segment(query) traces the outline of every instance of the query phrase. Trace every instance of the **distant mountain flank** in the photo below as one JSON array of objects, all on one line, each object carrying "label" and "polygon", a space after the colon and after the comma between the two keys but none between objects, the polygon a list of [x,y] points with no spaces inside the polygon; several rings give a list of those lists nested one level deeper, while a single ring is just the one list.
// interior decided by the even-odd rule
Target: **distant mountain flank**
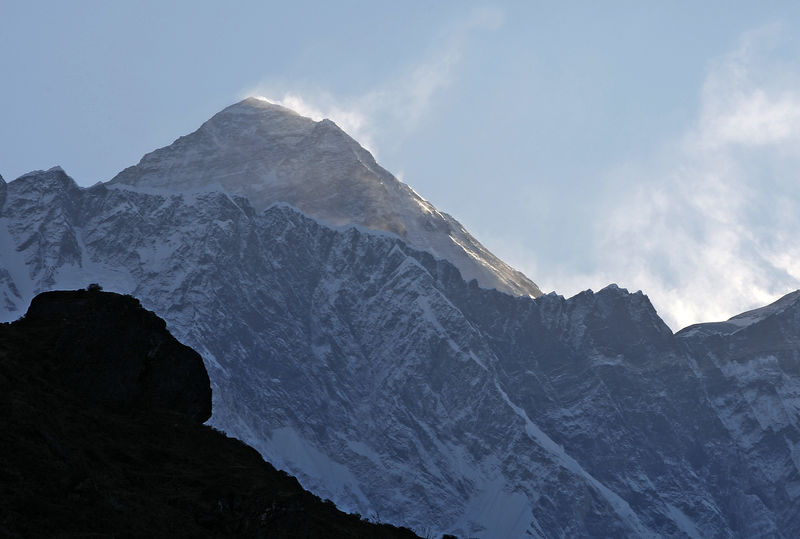
[{"label": "distant mountain flank", "polygon": [[517,295],[539,296],[541,292],[535,284],[492,254],[472,236],[451,216],[440,211],[379,165],[371,154],[330,120],[314,121],[279,105],[255,98],[248,98],[219,112],[194,132],[144,156],[138,164],[121,171],[109,184],[183,192],[218,186],[230,194],[244,196],[257,212],[277,202],[288,203],[305,213],[334,226],[352,224],[396,234],[413,247],[427,251],[454,264],[466,280],[476,279],[481,286]]}]

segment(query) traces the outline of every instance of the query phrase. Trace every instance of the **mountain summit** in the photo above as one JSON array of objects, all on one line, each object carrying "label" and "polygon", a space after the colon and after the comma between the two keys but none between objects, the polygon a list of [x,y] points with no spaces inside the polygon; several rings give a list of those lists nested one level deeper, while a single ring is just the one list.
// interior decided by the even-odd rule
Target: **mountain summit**
[{"label": "mountain summit", "polygon": [[532,281],[497,258],[467,232],[457,220],[436,208],[378,164],[371,154],[330,120],[315,121],[279,105],[251,97],[224,109],[202,125],[198,130],[144,156],[138,164],[122,171],[109,183],[144,188],[184,192],[218,186],[230,194],[245,196],[258,212],[278,202],[291,204],[308,215],[335,226],[355,225],[396,234],[411,246],[448,260],[458,268],[465,280],[476,279],[479,285],[513,294],[537,297],[542,293]]},{"label": "mountain summit", "polygon": [[[262,456],[344,510],[414,528],[424,536],[511,537],[800,537],[800,294],[793,293],[770,306],[717,323],[694,326],[673,335],[645,295],[612,286],[566,298],[552,294],[532,298],[501,293],[463,280],[464,267],[501,281],[502,275],[485,258],[467,263],[473,239],[373,162],[368,153],[330,122],[314,122],[270,104],[248,100],[219,113],[195,133],[149,155],[114,181],[81,189],[61,168],[34,172],[0,186],[0,319],[15,319],[38,291],[96,284],[141,298],[142,306],[160,315],[175,338],[196,350],[204,359],[214,400],[211,425],[253,446]],[[414,238],[460,250],[461,272],[445,258],[408,246]],[[332,226],[313,214],[362,226]],[[62,309],[53,316],[81,323]],[[218,472],[231,473],[223,461]]]}]

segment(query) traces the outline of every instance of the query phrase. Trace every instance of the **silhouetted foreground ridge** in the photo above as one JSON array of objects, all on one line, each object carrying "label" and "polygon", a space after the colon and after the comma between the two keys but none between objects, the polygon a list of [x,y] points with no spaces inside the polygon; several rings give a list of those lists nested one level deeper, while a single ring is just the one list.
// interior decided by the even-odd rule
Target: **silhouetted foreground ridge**
[{"label": "silhouetted foreground ridge", "polygon": [[0,537],[227,537],[416,537],[410,530],[369,523],[339,510],[303,489],[294,478],[274,469],[251,448],[202,424],[211,414],[211,389],[201,356],[172,337],[159,317],[143,309],[136,298],[106,292],[80,291],[42,293],[34,299],[24,319],[0,326]]}]

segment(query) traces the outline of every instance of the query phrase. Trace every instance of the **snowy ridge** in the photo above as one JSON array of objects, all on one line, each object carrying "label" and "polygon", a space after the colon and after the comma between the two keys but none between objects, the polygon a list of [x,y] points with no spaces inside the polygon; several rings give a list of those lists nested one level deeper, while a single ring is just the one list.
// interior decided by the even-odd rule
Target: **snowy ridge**
[{"label": "snowy ridge", "polygon": [[683,337],[692,337],[716,334],[723,334],[730,335],[763,322],[771,317],[779,316],[788,310],[795,308],[800,300],[800,290],[786,295],[769,305],[742,313],[731,318],[724,322],[703,323],[691,325],[680,332]]},{"label": "snowy ridge", "polygon": [[615,512],[641,537],[654,536],[653,532],[643,525],[628,503],[588,473],[571,457],[565,452],[563,447],[557,444],[529,419],[525,411],[513,403],[505,392],[496,383],[496,388],[510,408],[524,421],[527,434],[537,443],[552,454],[555,461],[564,468],[575,474],[580,476],[604,497]]},{"label": "snowy ridge", "polygon": [[752,310],[732,317],[726,322],[741,327],[745,327],[761,321],[770,316],[779,315],[785,311],[795,306],[800,300],[800,290],[799,290],[786,295],[773,303],[767,306]]},{"label": "snowy ridge", "polygon": [[171,145],[145,155],[138,165],[124,169],[109,184],[187,193],[216,184],[232,194],[246,197],[258,212],[277,202],[286,202],[305,213],[332,225],[355,224],[396,234],[413,247],[427,251],[456,265],[466,280],[476,279],[481,286],[517,295],[539,296],[542,292],[529,279],[494,256],[449,215],[441,212],[380,166],[367,151],[329,120],[315,122],[279,105],[255,98],[248,98],[221,111],[192,134],[180,138]]}]

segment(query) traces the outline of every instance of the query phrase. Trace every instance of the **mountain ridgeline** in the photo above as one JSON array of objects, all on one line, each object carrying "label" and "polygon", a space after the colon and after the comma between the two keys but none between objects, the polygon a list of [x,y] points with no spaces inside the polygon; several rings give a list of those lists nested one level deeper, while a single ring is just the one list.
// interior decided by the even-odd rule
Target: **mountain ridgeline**
[{"label": "mountain ridgeline", "polygon": [[251,445],[277,467],[297,476],[303,486],[343,508],[422,532],[486,538],[532,536],[791,537],[800,535],[800,475],[796,457],[800,440],[800,294],[792,293],[771,306],[719,323],[696,325],[673,335],[644,295],[612,286],[566,299],[555,294],[541,295],[533,283],[490,256],[452,218],[436,210],[378,166],[366,152],[330,122],[314,122],[263,101],[246,100],[219,113],[196,132],[150,154],[108,183],[80,189],[61,169],[34,172],[0,187],[0,302],[13,318],[36,292],[53,288],[76,288],[92,282],[140,297],[143,305],[163,317],[172,333],[203,355],[213,390],[212,425]]},{"label": "mountain ridgeline", "polygon": [[248,98],[221,111],[191,134],[180,138],[171,145],[148,154],[135,166],[127,168],[110,181],[109,185],[165,189],[175,192],[186,192],[218,185],[230,194],[244,196],[257,212],[277,202],[289,203],[304,213],[333,225],[355,225],[396,234],[410,245],[451,261],[468,280],[474,278],[483,286],[523,295],[537,296],[542,293],[532,281],[497,258],[468,233],[453,217],[438,210],[380,166],[369,153],[330,120],[314,121],[285,108],[260,99]]}]

